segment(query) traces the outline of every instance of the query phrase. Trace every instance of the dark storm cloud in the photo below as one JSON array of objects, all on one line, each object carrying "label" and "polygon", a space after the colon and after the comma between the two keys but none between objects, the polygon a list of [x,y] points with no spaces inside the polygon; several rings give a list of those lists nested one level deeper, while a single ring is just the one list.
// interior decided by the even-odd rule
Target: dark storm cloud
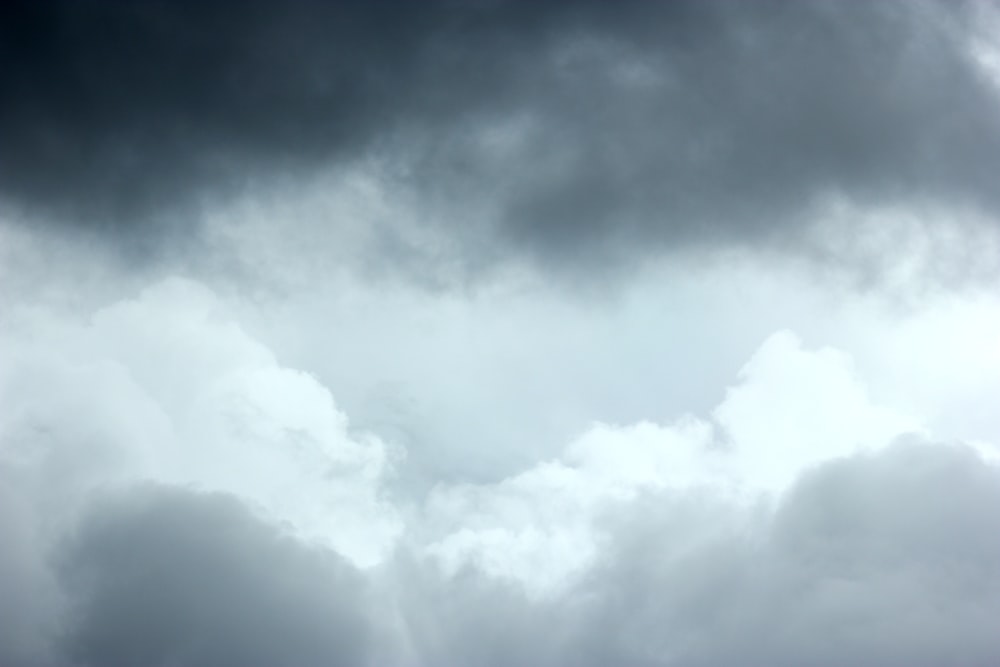
[{"label": "dark storm cloud", "polygon": [[[145,224],[149,215],[221,184],[237,186],[258,170],[278,172],[365,150],[408,115],[450,117],[485,97],[499,74],[476,66],[500,67],[506,44],[519,47],[524,31],[506,24],[506,14],[518,14],[491,8],[448,8],[449,3],[272,3],[78,2],[4,2],[0,24],[0,91],[0,135],[4,148],[0,171],[4,191],[16,201],[61,210],[65,215],[98,223]],[[478,41],[496,32],[495,44]]]},{"label": "dark storm cloud", "polygon": [[953,204],[998,212],[992,174],[1000,172],[1000,123],[996,88],[968,55],[971,5],[964,3],[850,3],[815,2],[424,3],[26,2],[5,3],[0,20],[0,190],[14,206],[113,230],[115,239],[138,238],[151,245],[192,228],[171,220],[192,218],[184,207],[207,195],[229,197],[250,185],[365,156],[379,156],[391,186],[411,186],[441,232],[454,239],[473,267],[519,252],[546,264],[588,265],[682,246],[796,245],[810,205],[825,197],[842,197],[857,204]]},{"label": "dark storm cloud", "polygon": [[362,577],[332,552],[307,547],[256,518],[234,498],[166,488],[138,489],[97,507],[59,557],[58,572],[71,600],[64,648],[74,664],[110,666],[141,665],[215,665],[222,666],[269,665],[364,665],[368,649],[368,611]]}]

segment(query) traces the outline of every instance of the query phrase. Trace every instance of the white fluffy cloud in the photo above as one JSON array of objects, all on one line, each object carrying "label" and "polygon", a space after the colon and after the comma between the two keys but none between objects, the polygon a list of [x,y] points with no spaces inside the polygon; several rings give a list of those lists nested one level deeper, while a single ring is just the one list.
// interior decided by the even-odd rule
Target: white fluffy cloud
[{"label": "white fluffy cloud", "polygon": [[3,399],[8,408],[1,423],[6,459],[24,475],[37,475],[39,485],[67,490],[135,479],[147,479],[236,494],[280,521],[289,522],[305,538],[321,540],[361,565],[380,561],[402,527],[396,512],[381,496],[382,478],[391,472],[394,454],[374,436],[353,432],[328,391],[308,374],[281,366],[271,353],[229,320],[212,292],[194,282],[171,279],[145,290],[137,299],[120,302],[95,312],[88,323],[27,323],[20,338],[7,341],[16,361],[3,367]]},{"label": "white fluffy cloud", "polygon": [[429,500],[430,521],[433,527],[454,526],[427,549],[453,573],[468,561],[489,573],[522,582],[531,592],[544,593],[559,589],[591,564],[601,543],[600,521],[607,512],[646,493],[665,491],[702,491],[738,503],[754,503],[760,495],[782,493],[804,470],[828,460],[882,447],[904,434],[922,431],[917,419],[871,403],[863,383],[854,372],[849,355],[832,349],[806,350],[794,334],[782,330],[769,338],[740,372],[739,383],[729,389],[710,420],[688,416],[664,425],[646,422],[623,426],[596,424],[567,446],[562,456],[494,484],[437,487]]},{"label": "white fluffy cloud", "polygon": [[922,425],[918,419],[872,403],[862,380],[856,375],[850,355],[834,349],[806,350],[793,333],[785,331],[770,336],[740,372],[742,382],[728,390],[725,400],[715,409],[714,416],[731,440],[731,448],[743,475],[754,482],[780,489],[788,485],[805,467],[827,459],[881,446],[903,433],[920,431]]}]

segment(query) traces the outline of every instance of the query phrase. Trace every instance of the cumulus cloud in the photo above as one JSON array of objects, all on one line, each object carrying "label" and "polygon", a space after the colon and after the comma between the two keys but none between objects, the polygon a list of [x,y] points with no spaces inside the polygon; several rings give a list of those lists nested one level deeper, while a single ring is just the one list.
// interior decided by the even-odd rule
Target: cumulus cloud
[{"label": "cumulus cloud", "polygon": [[381,497],[383,478],[391,473],[395,453],[373,435],[353,432],[327,390],[310,375],[281,366],[271,352],[226,318],[223,308],[210,291],[191,281],[170,280],[147,289],[138,299],[120,302],[95,312],[89,323],[25,321],[19,336],[7,340],[13,355],[0,376],[6,412],[0,426],[9,454],[40,487],[56,486],[70,503],[75,494],[132,476],[235,493],[290,523],[306,537],[325,541],[359,564],[378,562],[401,528],[396,511]]},{"label": "cumulus cloud", "polygon": [[[198,231],[202,200],[236,200],[323,172],[368,174],[378,185],[371,201],[392,198],[398,211],[370,222],[370,261],[417,271],[445,260],[466,275],[515,257],[548,271],[569,268],[576,278],[630,267],[636,259],[682,248],[758,248],[863,264],[877,273],[899,257],[900,235],[883,240],[885,224],[863,218],[872,207],[894,207],[919,219],[916,238],[958,225],[959,235],[995,240],[997,203],[991,178],[1000,151],[996,85],[980,54],[995,40],[974,3],[927,2],[894,4],[684,2],[599,4],[583,2],[536,5],[502,2],[373,4],[253,3],[237,12],[225,3],[8,3],[4,9],[0,81],[8,101],[0,115],[0,180],[7,205],[30,222],[51,217],[105,231],[103,241],[155,254]],[[336,207],[290,225],[321,230],[342,224],[343,211]],[[940,277],[971,271],[969,263],[949,260]],[[823,227],[842,206],[863,212]]]},{"label": "cumulus cloud", "polygon": [[[286,664],[362,664],[379,650],[401,664],[426,665],[449,659],[491,666],[525,661],[532,664],[723,665],[738,659],[748,664],[991,665],[1000,650],[992,630],[1000,599],[995,573],[1000,556],[992,509],[1000,498],[1000,472],[965,447],[915,442],[822,464],[800,479],[772,512],[733,504],[714,496],[664,489],[644,493],[603,517],[608,539],[598,560],[576,583],[554,595],[534,599],[518,586],[474,568],[450,575],[424,560],[400,555],[391,568],[364,578],[334,553],[302,543],[255,518],[236,499],[162,488],[138,488],[99,501],[57,553],[57,572],[66,602],[59,648],[81,664]],[[373,585],[392,594],[383,600],[372,595]],[[951,489],[945,499],[928,489]]]},{"label": "cumulus cloud", "polygon": [[[661,531],[634,523],[633,540],[619,540],[620,553],[610,566],[617,575],[595,580],[621,596],[622,609],[636,609],[617,625],[632,650],[673,658],[675,664],[722,665],[738,661],[748,665],[935,664],[989,664],[1000,647],[988,629],[999,602],[996,578],[986,574],[1000,554],[990,526],[995,521],[990,504],[1000,491],[997,469],[984,463],[970,449],[915,443],[825,464],[801,478],[762,531],[718,535],[718,521],[709,521],[694,530],[703,534],[702,544],[687,539],[679,549],[666,521]],[[650,502],[647,517],[656,524],[662,508]],[[933,489],[950,489],[944,498]]]},{"label": "cumulus cloud", "polygon": [[142,487],[99,502],[57,554],[57,571],[69,599],[62,642],[74,665],[353,665],[364,664],[369,647],[368,606],[363,580],[351,566],[333,552],[304,545],[257,518],[234,498],[168,488]]},{"label": "cumulus cloud", "polygon": [[714,412],[666,421],[592,425],[557,456],[494,482],[438,482],[426,496],[393,488],[393,468],[408,465],[386,443],[354,430],[320,382],[280,364],[270,350],[244,330],[216,294],[196,283],[173,278],[98,310],[85,321],[27,310],[4,334],[5,347],[18,352],[0,365],[5,410],[0,427],[0,526],[15,540],[0,560],[2,661],[44,666],[116,664],[558,664],[689,665],[760,664],[990,664],[1000,653],[990,622],[1000,610],[1000,543],[991,529],[1000,492],[1000,471],[970,447],[930,442],[918,418],[874,401],[846,352],[809,349],[791,332],[776,332],[754,354]]},{"label": "cumulus cloud", "polygon": [[[996,537],[994,504],[1000,493],[1000,471],[966,447],[910,440],[880,450],[821,463],[798,480],[773,508],[733,503],[720,495],[673,488],[647,490],[628,503],[607,509],[600,524],[608,536],[596,561],[575,581],[555,594],[536,598],[474,566],[442,579],[440,574],[411,579],[413,587],[399,587],[411,606],[410,646],[421,647],[424,665],[455,658],[473,664],[694,665],[879,665],[992,664],[1000,651],[991,623],[1000,606],[995,570],[1000,550]],[[553,548],[551,558],[559,562],[564,554]],[[533,507],[552,501],[541,494]],[[511,551],[509,545],[497,545],[497,552]]]},{"label": "cumulus cloud", "polygon": [[544,596],[566,588],[592,566],[603,545],[602,520],[644,495],[663,493],[704,494],[719,501],[749,506],[783,493],[803,471],[826,460],[881,448],[899,436],[924,432],[920,420],[870,401],[863,382],[853,372],[850,356],[833,349],[806,351],[793,333],[785,331],[772,335],[740,372],[740,381],[730,389],[709,420],[689,415],[669,424],[646,422],[630,425],[596,424],[567,446],[562,456],[490,485],[441,485],[430,495],[430,531],[445,531],[426,550],[453,573],[470,563],[492,575],[522,584],[530,594]]},{"label": "cumulus cloud", "polygon": [[[4,537],[4,546],[0,553],[0,653],[0,663],[33,666],[56,664],[56,653],[51,646],[59,604],[58,586],[47,566],[47,550],[38,537],[38,525],[44,518],[38,514],[24,496],[22,481],[12,474],[5,461],[0,460],[0,529]],[[6,454],[7,443],[3,443],[1,451]]]},{"label": "cumulus cloud", "polygon": [[728,389],[724,400],[712,413],[722,427],[745,475],[761,485],[782,489],[804,468],[814,462],[880,446],[901,434],[923,430],[919,419],[888,407],[873,404],[863,380],[856,373],[851,355],[835,349],[806,350],[793,333],[784,330],[769,337],[740,372],[742,382]]}]

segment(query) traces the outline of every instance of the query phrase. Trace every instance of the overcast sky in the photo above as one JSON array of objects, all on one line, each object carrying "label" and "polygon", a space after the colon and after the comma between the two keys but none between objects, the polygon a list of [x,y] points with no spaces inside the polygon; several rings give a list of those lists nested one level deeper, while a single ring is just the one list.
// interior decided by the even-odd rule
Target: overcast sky
[{"label": "overcast sky", "polygon": [[986,1],[839,0],[286,2],[13,0],[0,7],[0,665],[29,667],[450,666],[985,666],[1000,663],[1000,181],[1000,5]]}]

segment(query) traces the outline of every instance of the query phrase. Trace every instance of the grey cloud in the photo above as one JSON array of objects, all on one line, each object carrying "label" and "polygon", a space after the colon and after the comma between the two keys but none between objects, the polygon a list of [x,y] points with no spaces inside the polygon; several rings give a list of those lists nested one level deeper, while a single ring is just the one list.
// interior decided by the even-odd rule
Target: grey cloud
[{"label": "grey cloud", "polygon": [[827,463],[805,475],[780,505],[774,518],[760,530],[738,530],[738,524],[727,526],[703,508],[691,513],[692,521],[704,520],[680,549],[662,504],[647,507],[641,529],[625,532],[609,568],[594,579],[596,589],[617,597],[627,613],[603,618],[626,637],[625,650],[671,656],[677,665],[741,665],[988,665],[1000,658],[1000,644],[991,628],[1000,607],[1000,540],[997,536],[995,507],[1000,500],[1000,473],[969,451],[958,447],[924,444],[900,444],[882,453]]},{"label": "grey cloud", "polygon": [[[238,189],[256,171],[282,172],[366,149],[406,115],[450,115],[486,94],[486,83],[477,83],[463,59],[483,44],[492,62],[500,57],[500,45],[484,45],[478,38],[506,28],[481,25],[483,18],[519,14],[490,6],[460,8],[452,3],[291,3],[249,2],[237,8],[226,2],[186,3],[54,2],[6,2],[3,9],[0,132],[5,148],[0,170],[4,191],[14,199],[91,224],[109,225],[126,234],[133,225],[168,225],[157,213],[221,185]],[[460,53],[447,53],[455,40]]]},{"label": "grey cloud", "polygon": [[607,536],[597,564],[567,590],[538,598],[507,581],[487,576],[472,565],[450,577],[421,555],[419,543],[403,547],[390,563],[362,575],[331,552],[306,545],[256,517],[236,498],[173,487],[144,486],[117,492],[94,503],[50,559],[36,555],[30,567],[9,567],[14,558],[0,559],[0,589],[18,593],[1,601],[0,611],[13,619],[14,606],[46,591],[40,571],[51,561],[66,606],[63,613],[31,629],[61,627],[60,639],[47,649],[29,635],[13,645],[3,633],[0,657],[25,665],[336,665],[340,664],[471,665],[721,665],[933,665],[986,666],[1000,659],[994,621],[1000,614],[1000,550],[995,508],[1000,506],[1000,471],[964,447],[914,442],[821,465],[804,475],[771,511],[765,505],[737,507],[710,491],[657,491],[609,510],[602,520]]},{"label": "grey cloud", "polygon": [[180,489],[150,487],[129,492],[98,504],[57,557],[57,573],[70,599],[63,646],[75,665],[365,665],[369,648],[369,612],[364,582],[359,574],[332,552],[307,547],[253,516],[240,502],[229,496],[201,494]]},{"label": "grey cloud", "polygon": [[[810,237],[810,219],[826,200],[843,198],[857,206],[928,205],[985,207],[995,218],[997,202],[990,182],[1000,150],[997,91],[967,57],[960,12],[936,5],[866,4],[804,3],[704,3],[679,17],[654,14],[645,28],[601,35],[607,41],[564,47],[563,61],[536,72],[547,92],[532,97],[539,122],[525,145],[484,174],[475,170],[490,160],[469,160],[480,196],[488,197],[501,185],[500,238],[545,263],[607,265],[672,248],[753,246],[792,249],[824,240]],[[967,228],[969,235],[993,233],[985,229]],[[458,177],[439,179],[448,187]]]},{"label": "grey cloud", "polygon": [[[725,2],[678,3],[390,3],[250,3],[236,11],[228,3],[7,3],[1,37],[0,182],[9,202],[112,228],[114,238],[153,246],[194,231],[194,212],[179,213],[204,196],[234,196],[247,186],[353,160],[376,160],[389,188],[411,188],[422,211],[414,219],[453,240],[470,272],[518,256],[547,267],[616,269],[635,259],[680,248],[808,248],[808,215],[817,202],[836,196],[861,205],[936,205],[978,208],[995,217],[998,204],[991,176],[1000,169],[1000,128],[996,87],[968,55],[971,3]],[[421,251],[390,240],[406,231],[389,229],[382,237],[395,254]],[[992,225],[965,228],[968,235],[996,233]]]},{"label": "grey cloud", "polygon": [[483,578],[472,568],[451,581],[410,573],[400,595],[414,595],[411,630],[427,664],[639,665],[864,666],[942,665],[986,666],[1000,659],[994,620],[1000,612],[1000,550],[995,509],[1000,501],[1000,471],[961,447],[910,442],[879,453],[830,462],[805,475],[771,514],[762,508],[735,509],[712,494],[653,493],[607,518],[610,542],[601,562],[577,586],[554,598],[531,601],[514,586]]},{"label": "grey cloud", "polygon": [[54,663],[56,658],[51,648],[51,641],[56,628],[55,618],[58,608],[58,588],[46,565],[44,548],[38,535],[40,521],[33,514],[24,499],[17,479],[0,458],[0,533],[3,537],[3,546],[0,550],[0,664],[45,667]]}]

